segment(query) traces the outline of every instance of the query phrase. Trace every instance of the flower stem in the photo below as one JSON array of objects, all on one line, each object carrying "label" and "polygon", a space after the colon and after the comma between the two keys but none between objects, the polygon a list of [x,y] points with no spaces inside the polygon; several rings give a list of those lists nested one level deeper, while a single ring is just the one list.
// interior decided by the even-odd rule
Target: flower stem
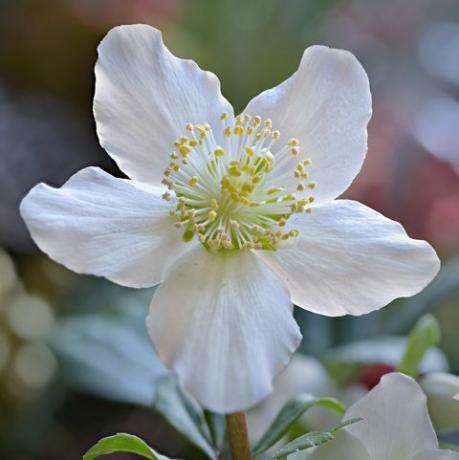
[{"label": "flower stem", "polygon": [[226,419],[229,443],[232,457],[232,460],[251,460],[250,444],[249,444],[247,428],[246,417],[244,412],[237,412],[235,413],[227,414]]}]

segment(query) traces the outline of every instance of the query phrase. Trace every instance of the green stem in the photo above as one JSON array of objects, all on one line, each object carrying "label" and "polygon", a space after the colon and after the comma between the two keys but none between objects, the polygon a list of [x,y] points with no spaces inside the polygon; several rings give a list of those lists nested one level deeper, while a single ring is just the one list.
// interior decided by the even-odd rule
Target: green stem
[{"label": "green stem", "polygon": [[237,413],[227,414],[226,418],[228,437],[232,458],[232,460],[251,460],[251,453],[247,428],[246,417],[244,412],[235,412]]}]

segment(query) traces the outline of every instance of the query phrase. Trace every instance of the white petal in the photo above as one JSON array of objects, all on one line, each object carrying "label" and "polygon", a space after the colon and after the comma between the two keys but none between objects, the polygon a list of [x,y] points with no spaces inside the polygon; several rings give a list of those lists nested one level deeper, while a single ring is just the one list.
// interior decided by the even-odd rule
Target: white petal
[{"label": "white petal", "polygon": [[368,451],[372,460],[386,460],[411,459],[417,452],[438,448],[438,442],[427,411],[426,398],[419,385],[411,378],[398,373],[384,375],[380,383],[363,398],[348,409],[345,419],[360,417],[364,420],[345,428],[363,443]]},{"label": "white petal", "polygon": [[279,248],[277,251],[258,251],[257,254],[271,266],[285,281],[289,288],[294,303],[310,311],[329,316],[338,316],[346,314],[359,315],[375,310],[386,305],[395,298],[411,296],[423,289],[437,274],[439,267],[439,261],[433,248],[426,242],[409,238],[400,224],[386,218],[377,212],[357,202],[345,200],[338,200],[315,207],[312,213],[297,215],[291,218],[292,226],[301,230],[296,244]]},{"label": "white petal", "polygon": [[169,206],[161,199],[156,188],[138,187],[133,181],[116,178],[97,168],[88,167],[73,175],[61,188],[55,188],[42,184],[35,186],[24,199],[21,204],[21,213],[36,244],[53,259],[76,272],[103,276],[119,284],[134,287],[150,287],[160,282],[165,270],[179,255],[190,247],[182,241],[180,232],[174,227],[172,218],[168,214]]},{"label": "white petal", "polygon": [[337,431],[335,439],[315,448],[305,450],[289,456],[287,460],[377,460],[370,457],[364,446],[359,440],[344,429]]},{"label": "white petal", "polygon": [[262,93],[251,101],[245,110],[248,113],[272,119],[274,129],[280,130],[282,139],[298,138],[300,142],[300,150],[305,158],[310,158],[313,162],[309,168],[311,179],[318,183],[314,192],[317,202],[335,198],[347,189],[361,168],[367,149],[367,125],[371,115],[371,96],[367,74],[351,52],[320,46],[314,46],[306,49],[297,72],[278,86]]},{"label": "white petal", "polygon": [[227,413],[245,409],[257,403],[272,390],[272,380],[286,365],[301,339],[299,329],[292,315],[292,307],[288,292],[281,281],[253,254],[245,251],[231,254],[213,254],[200,247],[189,253],[173,266],[154,295],[147,323],[151,338],[162,361],[177,372],[179,379],[185,388],[205,407],[219,413]]},{"label": "white petal", "polygon": [[414,456],[413,460],[459,460],[459,453],[450,451],[437,449],[421,452]]},{"label": "white petal", "polygon": [[94,111],[100,143],[129,177],[150,183],[158,183],[169,160],[168,154],[174,149],[173,142],[179,137],[186,134],[185,124],[189,122],[198,123],[208,123],[212,126],[220,127],[219,117],[223,111],[232,116],[234,110],[221,94],[219,81],[214,74],[202,71],[195,62],[178,58],[172,55],[164,45],[159,31],[148,25],[131,25],[117,27],[111,30],[103,40],[98,48],[99,56],[95,69],[96,79],[96,88],[94,100]]}]

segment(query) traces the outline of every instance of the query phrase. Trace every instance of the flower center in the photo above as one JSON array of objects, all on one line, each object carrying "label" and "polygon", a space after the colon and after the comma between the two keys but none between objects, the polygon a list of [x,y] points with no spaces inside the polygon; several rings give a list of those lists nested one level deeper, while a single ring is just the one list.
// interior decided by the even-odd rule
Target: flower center
[{"label": "flower center", "polygon": [[222,138],[225,148],[217,144],[213,131],[209,125],[186,124],[187,135],[180,137],[174,144],[176,150],[170,154],[171,162],[165,170],[162,182],[170,190],[163,194],[163,198],[174,203],[175,207],[170,213],[176,218],[176,227],[182,229],[184,242],[190,241],[197,235],[203,245],[211,249],[275,249],[280,242],[298,236],[299,230],[286,227],[287,222],[293,213],[311,212],[310,204],[315,199],[307,194],[315,187],[315,182],[309,181],[307,169],[310,159],[299,160],[300,145],[297,139],[291,139],[273,155],[271,151],[273,145],[280,140],[280,132],[272,129],[272,120],[262,120],[259,116],[251,117],[247,114],[239,115],[230,125],[227,114],[221,114]]}]

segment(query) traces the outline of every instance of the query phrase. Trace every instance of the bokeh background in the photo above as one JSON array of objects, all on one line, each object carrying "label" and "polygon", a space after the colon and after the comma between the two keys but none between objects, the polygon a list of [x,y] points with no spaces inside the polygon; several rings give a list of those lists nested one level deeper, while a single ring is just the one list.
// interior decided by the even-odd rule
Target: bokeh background
[{"label": "bokeh background", "polygon": [[81,167],[96,164],[119,176],[115,165],[98,145],[91,110],[96,46],[105,33],[114,25],[142,22],[162,29],[166,43],[176,55],[193,59],[220,77],[224,94],[241,111],[251,97],[288,77],[296,68],[305,47],[318,43],[351,50],[367,69],[372,87],[375,112],[369,127],[369,149],[366,165],[345,196],[359,200],[403,224],[412,237],[427,239],[437,250],[444,265],[438,278],[419,296],[398,302],[377,313],[361,318],[327,319],[300,311],[296,312],[304,337],[302,352],[322,359],[331,349],[360,340],[404,335],[424,312],[432,312],[440,322],[443,331],[441,347],[453,372],[459,373],[459,5],[458,0],[227,0],[0,0],[0,458],[12,460],[46,459],[77,459],[98,437],[119,431],[135,432],[176,458],[190,449],[150,407],[156,380],[167,372],[158,361],[144,331],[144,317],[152,291],[123,289],[100,279],[72,274],[37,252],[17,212],[20,200],[32,186],[41,181],[58,186]]}]

